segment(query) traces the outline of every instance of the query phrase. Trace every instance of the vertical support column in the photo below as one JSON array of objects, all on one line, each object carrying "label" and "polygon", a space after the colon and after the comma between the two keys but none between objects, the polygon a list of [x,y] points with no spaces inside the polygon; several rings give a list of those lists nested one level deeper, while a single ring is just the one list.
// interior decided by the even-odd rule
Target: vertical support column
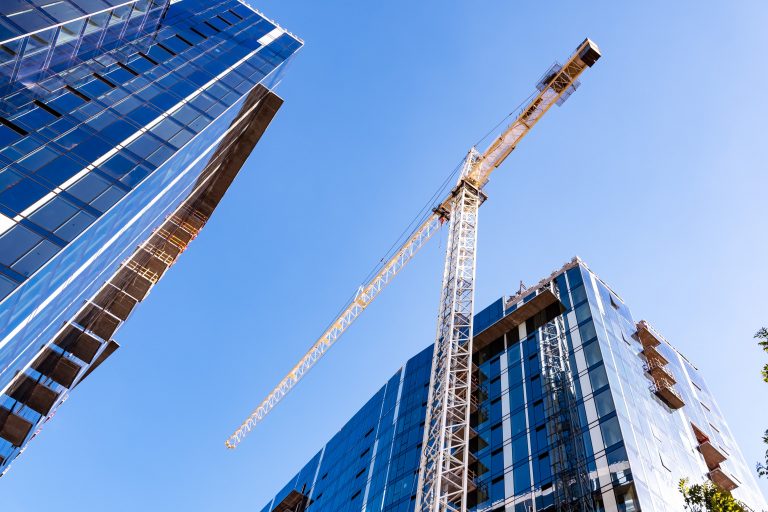
[{"label": "vertical support column", "polygon": [[[466,512],[468,487],[474,485],[469,469],[470,412],[471,400],[472,344],[473,303],[476,259],[478,209],[483,199],[480,190],[462,178],[454,191],[435,346],[434,351],[417,493],[416,510],[420,512]],[[474,155],[470,154],[467,159],[464,176],[474,162]]]}]

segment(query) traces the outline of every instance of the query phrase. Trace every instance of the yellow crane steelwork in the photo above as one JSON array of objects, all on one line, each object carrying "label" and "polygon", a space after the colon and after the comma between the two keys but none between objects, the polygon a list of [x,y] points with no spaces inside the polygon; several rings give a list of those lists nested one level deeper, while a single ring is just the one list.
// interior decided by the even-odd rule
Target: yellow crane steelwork
[{"label": "yellow crane steelwork", "polygon": [[470,425],[472,349],[472,326],[477,234],[477,212],[485,197],[483,190],[494,170],[500,166],[521,140],[553,105],[562,103],[579,85],[577,79],[587,67],[591,67],[600,57],[599,48],[590,40],[585,38],[565,64],[552,66],[537,85],[538,92],[520,111],[499,137],[481,154],[473,147],[465,158],[458,182],[451,192],[368,282],[359,288],[354,297],[307,353],[226,441],[227,448],[235,448],[243,439],[299,381],[405,266],[444,223],[449,222],[449,229],[436,340],[435,344],[417,492],[417,512],[467,511],[467,490],[471,483],[468,472]]}]

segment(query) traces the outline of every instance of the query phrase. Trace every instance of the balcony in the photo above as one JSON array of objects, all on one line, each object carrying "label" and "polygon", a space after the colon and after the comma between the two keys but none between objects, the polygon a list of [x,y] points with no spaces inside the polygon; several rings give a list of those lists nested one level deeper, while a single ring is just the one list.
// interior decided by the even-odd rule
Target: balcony
[{"label": "balcony", "polygon": [[87,363],[91,363],[99,350],[101,344],[97,339],[90,335],[71,325],[66,327],[62,333],[54,340],[55,344],[64,350],[71,353],[79,359]]},{"label": "balcony", "polygon": [[58,393],[44,385],[39,383],[34,379],[24,373],[18,375],[10,387],[7,393],[11,398],[35,411],[43,416],[48,414],[58,398]]},{"label": "balcony", "polygon": [[49,348],[45,348],[37,360],[33,363],[32,368],[44,375],[50,378],[55,382],[67,388],[70,388],[82,367],[70,359],[60,354]]},{"label": "balcony", "polygon": [[641,342],[644,347],[657,347],[661,342],[662,337],[658,334],[654,330],[647,321],[642,320],[636,324],[637,330],[637,334]]},{"label": "balcony", "polygon": [[291,490],[289,494],[279,503],[273,508],[273,512],[303,512],[309,505],[312,501],[304,494],[295,490]]},{"label": "balcony", "polygon": [[23,443],[32,428],[32,423],[15,414],[5,407],[0,407],[0,437],[6,440],[16,447],[20,447]]},{"label": "balcony", "polygon": [[733,477],[726,472],[722,468],[718,468],[712,469],[706,476],[716,485],[722,489],[727,491],[731,491],[737,488],[738,484]]},{"label": "balcony", "polygon": [[93,300],[93,303],[112,314],[114,316],[123,321],[127,319],[128,316],[137,304],[137,300],[123,291],[108,283],[102,289]]},{"label": "balcony", "polygon": [[668,386],[653,385],[651,389],[657,397],[658,397],[668,406],[672,409],[675,410],[679,409],[685,405],[685,403],[678,393]]},{"label": "balcony", "polygon": [[725,461],[727,457],[723,451],[714,445],[708,440],[699,445],[697,448],[702,454],[709,469],[713,470],[719,466],[719,464]]},{"label": "balcony", "polygon": [[[107,340],[111,338],[119,326],[120,321],[117,317],[90,303],[83,311],[76,316],[74,322],[91,332],[103,340]],[[83,359],[84,361],[89,362],[89,360]]]},{"label": "balcony", "polygon": [[653,379],[657,383],[659,387],[670,386],[675,384],[676,380],[669,370],[664,366],[656,364],[650,364],[650,361],[644,368]]},{"label": "balcony", "polygon": [[707,435],[695,423],[691,423],[698,445],[697,448],[702,455],[709,470],[715,470],[719,465],[727,459],[727,454],[721,449],[712,443]]},{"label": "balcony", "polygon": [[669,361],[657,350],[657,346],[645,346],[641,352],[646,358],[650,363],[654,363],[663,366],[669,364]]}]

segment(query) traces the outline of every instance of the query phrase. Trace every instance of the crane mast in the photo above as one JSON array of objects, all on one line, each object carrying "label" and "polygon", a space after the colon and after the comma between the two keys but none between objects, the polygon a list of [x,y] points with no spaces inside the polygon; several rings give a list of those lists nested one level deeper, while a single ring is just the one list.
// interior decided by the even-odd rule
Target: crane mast
[{"label": "crane mast", "polygon": [[467,512],[467,491],[475,485],[469,470],[469,442],[473,433],[470,423],[472,391],[472,330],[476,260],[478,211],[485,198],[483,190],[491,174],[509,155],[521,140],[553,105],[562,103],[578,86],[578,78],[585,69],[592,66],[600,57],[599,48],[591,41],[585,38],[565,64],[552,66],[537,85],[538,92],[530,102],[520,110],[515,119],[482,154],[472,147],[465,159],[458,182],[452,191],[369,281],[359,288],[355,296],[304,356],[227,440],[226,447],[235,449],[243,439],[286,395],[339,338],[354,321],[405,266],[445,222],[449,221],[449,228],[425,425],[417,487],[416,512]]},{"label": "crane mast", "polygon": [[482,190],[494,169],[499,167],[520,141],[552,106],[575,90],[578,76],[600,56],[597,46],[587,39],[578,48],[565,65],[552,67],[537,86],[540,92],[483,154],[478,155],[473,148],[466,157],[464,169],[457,185],[444,205],[450,207],[450,223],[436,339],[434,348],[424,433],[417,488],[416,512],[466,512],[468,490],[474,483],[469,472],[469,459],[471,428],[472,362],[472,332],[478,213],[484,197]]}]

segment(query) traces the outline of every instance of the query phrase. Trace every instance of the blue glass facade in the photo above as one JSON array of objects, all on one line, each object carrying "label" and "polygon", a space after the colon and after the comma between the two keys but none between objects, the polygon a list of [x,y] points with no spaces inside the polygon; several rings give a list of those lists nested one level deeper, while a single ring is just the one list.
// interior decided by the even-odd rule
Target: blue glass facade
[{"label": "blue glass facade", "polygon": [[[86,301],[98,303],[103,287],[134,254],[203,184],[203,176],[213,175],[225,166],[223,148],[237,148],[269,88],[275,83],[287,60],[302,46],[301,41],[244,3],[236,0],[186,0],[170,3],[166,0],[65,0],[44,5],[30,0],[16,0],[0,5],[0,392],[0,471],[19,451],[19,440],[31,432],[20,419],[15,428],[7,415],[12,414],[35,426],[49,406],[29,407],[45,390],[18,392],[18,372],[25,372],[39,383],[46,379],[29,367],[45,346],[70,358],[59,347],[86,344],[85,338],[52,344],[52,340],[67,334],[72,319],[88,337],[106,343],[114,330],[84,323]],[[66,390],[47,380],[45,385],[59,396]],[[109,306],[118,323],[123,320],[113,299]]]},{"label": "blue glass facade", "polygon": [[[751,473],[698,370],[646,323],[634,321],[626,304],[581,261],[576,259],[535,286],[514,297],[500,299],[475,316],[476,409],[473,414],[471,510],[530,512],[557,509],[557,490],[576,468],[586,483],[584,497],[599,511],[667,511],[684,509],[676,483],[685,476],[693,481],[712,480],[758,511],[767,507]],[[431,346],[410,360],[261,511],[286,510],[329,511],[413,511],[432,353]],[[561,317],[570,375],[566,387],[574,414],[572,443],[578,447],[569,469],[556,460],[564,438],[554,432],[557,419],[552,416],[551,386],[547,384],[546,328]],[[553,285],[561,302],[537,305]],[[305,508],[285,508],[301,502]]]}]

